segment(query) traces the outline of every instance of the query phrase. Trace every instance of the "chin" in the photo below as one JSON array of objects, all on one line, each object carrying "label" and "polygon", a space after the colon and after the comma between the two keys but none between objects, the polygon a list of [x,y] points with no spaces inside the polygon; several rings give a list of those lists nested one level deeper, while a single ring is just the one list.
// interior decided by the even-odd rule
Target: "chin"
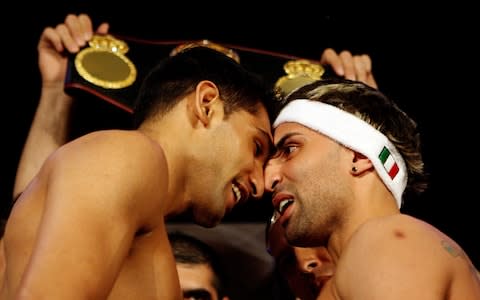
[{"label": "chin", "polygon": [[206,228],[212,228],[218,225],[220,223],[218,222],[204,222],[200,223],[196,223],[199,225]]},{"label": "chin", "polygon": [[289,228],[287,227],[285,232],[287,241],[291,244],[298,247],[311,247],[311,241],[310,237],[308,233],[301,229],[295,228]]},{"label": "chin", "polygon": [[201,226],[203,227],[210,228],[214,227],[220,223],[223,217],[213,213],[210,211],[204,211],[194,214],[194,220],[196,224]]}]

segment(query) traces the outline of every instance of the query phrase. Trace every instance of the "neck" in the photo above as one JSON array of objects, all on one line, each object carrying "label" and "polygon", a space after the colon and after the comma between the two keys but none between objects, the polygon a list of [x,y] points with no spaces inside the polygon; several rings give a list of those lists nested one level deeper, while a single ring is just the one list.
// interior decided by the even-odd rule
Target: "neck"
[{"label": "neck", "polygon": [[343,218],[343,222],[331,236],[328,243],[329,252],[332,254],[335,260],[339,257],[343,250],[349,242],[351,238],[360,227],[370,221],[391,215],[400,214],[400,211],[392,194],[386,187],[376,173],[373,171],[365,176],[355,178],[353,185],[352,201],[350,201],[346,216]]},{"label": "neck", "polygon": [[172,114],[168,114],[160,120],[150,121],[145,122],[139,129],[142,133],[146,135],[156,142],[163,151],[167,162],[168,170],[167,169],[168,187],[167,198],[169,203],[166,207],[166,217],[167,219],[180,213],[186,211],[189,205],[187,184],[188,174],[188,165],[191,160],[190,149],[192,148],[190,143],[191,139],[190,131],[185,128],[185,125],[180,126],[181,120],[177,121],[173,118],[167,117]]}]

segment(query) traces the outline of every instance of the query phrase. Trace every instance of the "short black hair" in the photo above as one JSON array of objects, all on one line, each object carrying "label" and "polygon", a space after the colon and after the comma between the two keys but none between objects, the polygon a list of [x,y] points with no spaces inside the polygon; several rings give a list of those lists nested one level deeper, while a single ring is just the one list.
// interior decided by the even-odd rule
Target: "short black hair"
[{"label": "short black hair", "polygon": [[193,91],[198,83],[203,80],[210,80],[218,86],[222,99],[225,103],[225,110],[226,116],[239,109],[244,109],[251,113],[256,113],[259,104],[264,104],[271,121],[277,110],[277,102],[273,91],[260,76],[249,71],[231,58],[220,52],[207,47],[199,46],[185,50],[173,56],[161,60],[149,73],[144,79],[134,106],[134,126],[138,127],[145,119],[158,114],[164,114],[177,104],[182,97]]},{"label": "short black hair", "polygon": [[173,252],[173,254],[177,263],[194,265],[203,264],[209,265],[213,271],[214,277],[213,285],[217,291],[218,297],[220,300],[225,294],[225,285],[227,281],[226,274],[220,260],[218,253],[210,246],[204,242],[190,235],[177,231],[169,232],[168,236]]}]

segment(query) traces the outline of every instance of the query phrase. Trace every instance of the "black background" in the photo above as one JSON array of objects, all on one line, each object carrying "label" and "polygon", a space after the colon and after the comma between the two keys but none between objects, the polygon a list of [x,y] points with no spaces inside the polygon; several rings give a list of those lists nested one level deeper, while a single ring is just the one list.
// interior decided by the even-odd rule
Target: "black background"
[{"label": "black background", "polygon": [[[365,3],[352,6],[341,1],[337,7],[327,7],[322,2],[298,1],[272,3],[252,2],[199,2],[131,1],[127,3],[78,1],[62,2],[45,1],[35,4],[11,3],[10,8],[3,7],[1,52],[2,68],[2,126],[1,197],[4,216],[8,215],[16,166],[39,96],[39,79],[36,45],[44,26],[53,26],[63,21],[67,13],[87,12],[96,22],[109,21],[112,33],[156,40],[187,39],[203,39],[269,50],[314,59],[318,59],[325,47],[332,47],[338,51],[348,49],[355,54],[368,53],[372,57],[374,73],[381,90],[397,101],[402,108],[416,120],[422,133],[424,158],[427,170],[431,175],[430,189],[422,196],[408,201],[403,211],[431,223],[455,239],[480,269],[479,223],[477,214],[479,168],[476,135],[477,128],[474,108],[478,99],[476,85],[468,74],[469,68],[474,71],[475,53],[471,44],[478,34],[473,35],[474,24],[468,16],[469,9],[461,6],[432,7],[421,10],[414,6],[371,7]],[[226,220],[261,220],[263,208],[254,206],[248,209],[241,208]],[[85,112],[89,123],[96,118],[108,124],[108,119],[102,110],[107,109],[93,105],[91,110]]]}]

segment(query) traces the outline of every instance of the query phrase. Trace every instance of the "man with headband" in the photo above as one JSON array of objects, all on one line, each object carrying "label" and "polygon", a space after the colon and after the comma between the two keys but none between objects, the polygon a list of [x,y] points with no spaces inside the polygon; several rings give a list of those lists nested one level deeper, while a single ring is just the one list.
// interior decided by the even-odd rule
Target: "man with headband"
[{"label": "man with headband", "polygon": [[419,137],[415,122],[379,91],[358,82],[339,79],[314,82],[295,91],[287,97],[286,104],[274,122],[274,142],[278,150],[267,165],[265,172],[265,188],[272,193],[272,202],[277,212],[273,221],[284,227],[286,239],[293,245],[303,247],[326,246],[336,268],[334,275],[325,282],[318,299],[480,299],[480,284],[474,266],[461,247],[450,238],[429,224],[400,212],[403,197],[410,192],[422,192],[426,187]]}]

